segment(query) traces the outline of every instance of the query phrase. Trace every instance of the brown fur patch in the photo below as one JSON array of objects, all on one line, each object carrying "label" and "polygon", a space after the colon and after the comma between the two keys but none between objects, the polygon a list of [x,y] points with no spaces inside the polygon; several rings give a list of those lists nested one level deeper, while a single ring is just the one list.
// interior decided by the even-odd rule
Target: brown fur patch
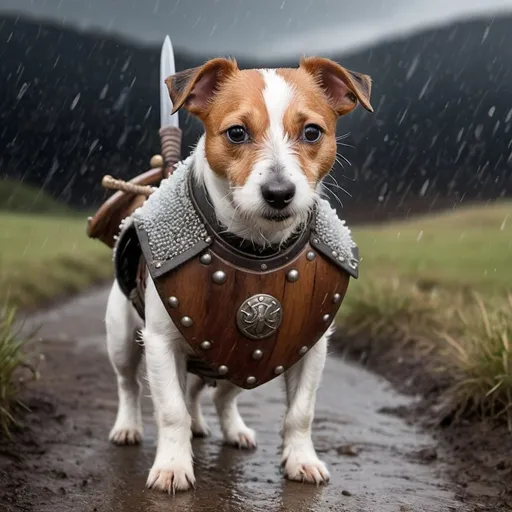
[{"label": "brown fur patch", "polygon": [[[269,125],[269,120],[263,96],[263,91],[265,84],[262,75],[256,70],[243,70],[235,73],[226,81],[216,95],[207,115],[203,119],[206,131],[206,157],[213,171],[219,175],[227,177],[232,185],[243,186],[259,156],[262,141]],[[225,132],[230,126],[241,125],[246,128],[251,138],[251,142],[244,144],[233,144],[228,141]]]},{"label": "brown fur patch", "polygon": [[[312,75],[300,68],[298,69],[280,69],[276,71],[294,88],[294,95],[283,119],[284,129],[295,141],[295,147],[301,168],[306,175],[312,187],[329,172],[334,164],[336,155],[336,126],[337,116],[326,100],[325,94]],[[324,131],[320,140],[315,143],[308,143],[301,139],[304,127],[309,124],[316,124]]]},{"label": "brown fur patch", "polygon": [[358,100],[367,111],[374,112],[370,103],[371,85],[371,77],[348,70],[332,60],[318,57],[301,58],[300,68],[306,71],[314,77],[322,87],[331,105],[340,116],[347,114],[353,110],[357,105]]}]

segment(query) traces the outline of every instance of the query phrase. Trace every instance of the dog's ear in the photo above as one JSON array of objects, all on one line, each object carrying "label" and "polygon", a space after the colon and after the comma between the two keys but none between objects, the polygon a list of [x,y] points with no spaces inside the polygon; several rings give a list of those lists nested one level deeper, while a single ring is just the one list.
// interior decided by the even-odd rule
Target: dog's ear
[{"label": "dog's ear", "polygon": [[357,105],[357,99],[364,108],[370,112],[374,112],[370,103],[371,85],[371,79],[369,76],[351,71],[346,69],[330,59],[314,57],[301,58],[300,67],[314,76],[318,83],[324,90],[327,96],[329,102],[339,116],[346,114],[353,110]]},{"label": "dog's ear", "polygon": [[192,113],[200,117],[201,113],[205,112],[211,99],[222,83],[225,80],[238,69],[236,61],[222,58],[216,58],[207,62],[202,66],[179,72],[167,78],[166,82],[173,105],[173,114],[183,107]]}]

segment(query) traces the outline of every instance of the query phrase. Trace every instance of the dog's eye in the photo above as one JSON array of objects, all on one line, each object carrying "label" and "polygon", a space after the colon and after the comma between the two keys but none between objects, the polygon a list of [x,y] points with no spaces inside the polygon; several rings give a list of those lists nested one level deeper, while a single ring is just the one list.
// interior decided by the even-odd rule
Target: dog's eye
[{"label": "dog's eye", "polygon": [[322,134],[322,129],[318,126],[314,124],[309,124],[305,126],[303,133],[303,137],[305,141],[310,142],[316,142],[321,138]]},{"label": "dog's eye", "polygon": [[248,141],[248,134],[246,130],[243,126],[238,126],[238,125],[229,128],[226,133],[228,139],[231,143],[238,144]]}]

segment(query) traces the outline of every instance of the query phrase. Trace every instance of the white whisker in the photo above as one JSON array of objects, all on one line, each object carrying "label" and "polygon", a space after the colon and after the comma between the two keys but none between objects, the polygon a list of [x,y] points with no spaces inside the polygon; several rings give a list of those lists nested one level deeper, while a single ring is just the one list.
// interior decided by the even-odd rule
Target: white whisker
[{"label": "white whisker", "polygon": [[340,153],[336,153],[336,156],[341,158],[351,166],[352,164],[344,155]]},{"label": "white whisker", "polygon": [[337,142],[336,144],[337,146],[340,145],[345,147],[354,148],[355,148],[355,146],[341,142]]},{"label": "white whisker", "polygon": [[338,158],[336,155],[335,160],[335,161],[344,171],[345,169],[345,168],[343,164]]},{"label": "white whisker", "polygon": [[[326,176],[330,178],[335,182],[332,185],[345,193],[350,197],[352,197],[352,195],[345,189],[339,185],[337,181],[334,177],[334,176],[330,174]],[[328,184],[327,183],[323,184],[327,187]]]},{"label": "white whisker", "polygon": [[331,190],[327,187],[324,187],[324,190],[331,193],[335,200],[336,199],[339,203],[342,208],[344,207],[344,206],[342,202],[338,196]]}]

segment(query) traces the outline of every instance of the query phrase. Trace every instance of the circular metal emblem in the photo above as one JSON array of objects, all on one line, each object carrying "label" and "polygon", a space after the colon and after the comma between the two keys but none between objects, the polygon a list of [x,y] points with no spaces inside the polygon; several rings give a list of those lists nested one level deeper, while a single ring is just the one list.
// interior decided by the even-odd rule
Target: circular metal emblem
[{"label": "circular metal emblem", "polygon": [[249,298],[241,305],[237,313],[237,325],[242,334],[251,339],[261,339],[272,335],[280,326],[282,319],[282,306],[276,298],[270,295],[264,294],[260,294]]}]

